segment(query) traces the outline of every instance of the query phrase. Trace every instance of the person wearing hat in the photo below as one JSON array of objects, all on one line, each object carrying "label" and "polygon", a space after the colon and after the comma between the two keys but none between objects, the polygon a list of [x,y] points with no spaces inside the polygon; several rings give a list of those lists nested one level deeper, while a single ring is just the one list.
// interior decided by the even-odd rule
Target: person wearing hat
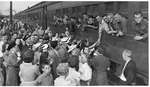
[{"label": "person wearing hat", "polygon": [[71,86],[71,81],[69,80],[67,80],[68,72],[69,71],[68,64],[66,63],[60,63],[57,67],[56,72],[57,70],[57,74],[60,76],[58,77],[54,80],[54,86]]}]

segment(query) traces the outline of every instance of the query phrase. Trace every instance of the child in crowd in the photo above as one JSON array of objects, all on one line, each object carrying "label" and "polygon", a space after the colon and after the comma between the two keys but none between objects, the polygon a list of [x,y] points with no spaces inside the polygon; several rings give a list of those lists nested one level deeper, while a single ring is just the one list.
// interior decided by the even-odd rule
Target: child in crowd
[{"label": "child in crowd", "polygon": [[80,84],[83,86],[85,86],[89,85],[90,81],[92,77],[92,70],[90,66],[88,65],[87,60],[87,56],[85,54],[81,54],[79,57],[79,67],[80,77],[81,81],[80,79]]},{"label": "child in crowd", "polygon": [[[40,81],[37,81],[37,82],[39,86],[52,86],[53,85],[53,77],[52,77],[52,74],[50,72],[51,71],[51,68],[49,64],[48,60],[42,63],[41,65],[42,74],[44,74],[45,73],[46,75],[44,77],[42,77],[42,79]],[[47,72],[49,72],[48,74]],[[46,73],[47,73],[47,74]]]},{"label": "child in crowd", "polygon": [[71,82],[69,79],[68,81],[66,77],[68,76],[68,70],[69,72],[68,65],[67,63],[60,63],[57,67],[56,72],[57,70],[57,74],[60,76],[56,78],[54,82],[54,85],[57,86],[71,86]]},{"label": "child in crowd", "polygon": [[72,56],[72,57],[68,59],[69,68],[69,72],[67,78],[67,79],[71,81],[71,85],[75,86],[79,86],[80,84],[80,74],[77,70],[79,61],[78,58],[78,56]]}]

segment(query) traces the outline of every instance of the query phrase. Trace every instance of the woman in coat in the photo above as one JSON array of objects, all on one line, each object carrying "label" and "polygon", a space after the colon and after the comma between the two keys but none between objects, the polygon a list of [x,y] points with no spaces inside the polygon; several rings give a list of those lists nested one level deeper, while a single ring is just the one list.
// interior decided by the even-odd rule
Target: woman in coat
[{"label": "woman in coat", "polygon": [[18,56],[19,48],[16,44],[15,47],[13,44],[12,47],[9,48],[11,48],[7,56],[6,54],[4,58],[5,62],[4,60],[6,68],[6,85],[9,86],[18,86],[19,84],[19,69],[18,62],[19,54]]},{"label": "woman in coat", "polygon": [[93,70],[91,71],[93,71],[92,75],[92,79],[90,85],[108,85],[107,75],[106,71],[109,66],[109,62],[108,58],[107,58],[101,54],[99,54],[101,53],[97,51],[99,50],[96,50],[93,55],[94,55],[93,58],[92,57],[89,61],[89,65],[91,65],[91,67]]}]

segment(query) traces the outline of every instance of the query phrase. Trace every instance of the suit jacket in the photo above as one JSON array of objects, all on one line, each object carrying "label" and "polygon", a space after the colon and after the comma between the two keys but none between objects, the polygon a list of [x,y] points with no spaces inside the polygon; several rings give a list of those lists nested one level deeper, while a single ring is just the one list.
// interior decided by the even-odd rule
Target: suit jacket
[{"label": "suit jacket", "polygon": [[92,79],[90,85],[108,85],[107,74],[106,72],[107,68],[109,65],[110,64],[108,58],[102,55],[98,55],[96,56],[89,61],[89,65],[90,63],[92,70],[93,68],[93,72]]},{"label": "suit jacket", "polygon": [[126,76],[127,81],[122,81],[120,78],[119,83],[121,85],[130,85],[135,82],[136,78],[136,65],[134,61],[133,60],[129,61],[129,62],[126,67],[124,72],[125,78]]}]

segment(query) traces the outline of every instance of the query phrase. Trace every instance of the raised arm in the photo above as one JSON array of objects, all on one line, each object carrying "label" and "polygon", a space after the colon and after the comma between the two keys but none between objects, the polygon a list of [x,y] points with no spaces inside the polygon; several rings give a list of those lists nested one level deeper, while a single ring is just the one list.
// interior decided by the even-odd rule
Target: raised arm
[{"label": "raised arm", "polygon": [[98,33],[99,35],[98,39],[95,43],[88,47],[91,49],[100,44],[101,37],[102,31],[102,27],[99,27],[99,32]]}]

